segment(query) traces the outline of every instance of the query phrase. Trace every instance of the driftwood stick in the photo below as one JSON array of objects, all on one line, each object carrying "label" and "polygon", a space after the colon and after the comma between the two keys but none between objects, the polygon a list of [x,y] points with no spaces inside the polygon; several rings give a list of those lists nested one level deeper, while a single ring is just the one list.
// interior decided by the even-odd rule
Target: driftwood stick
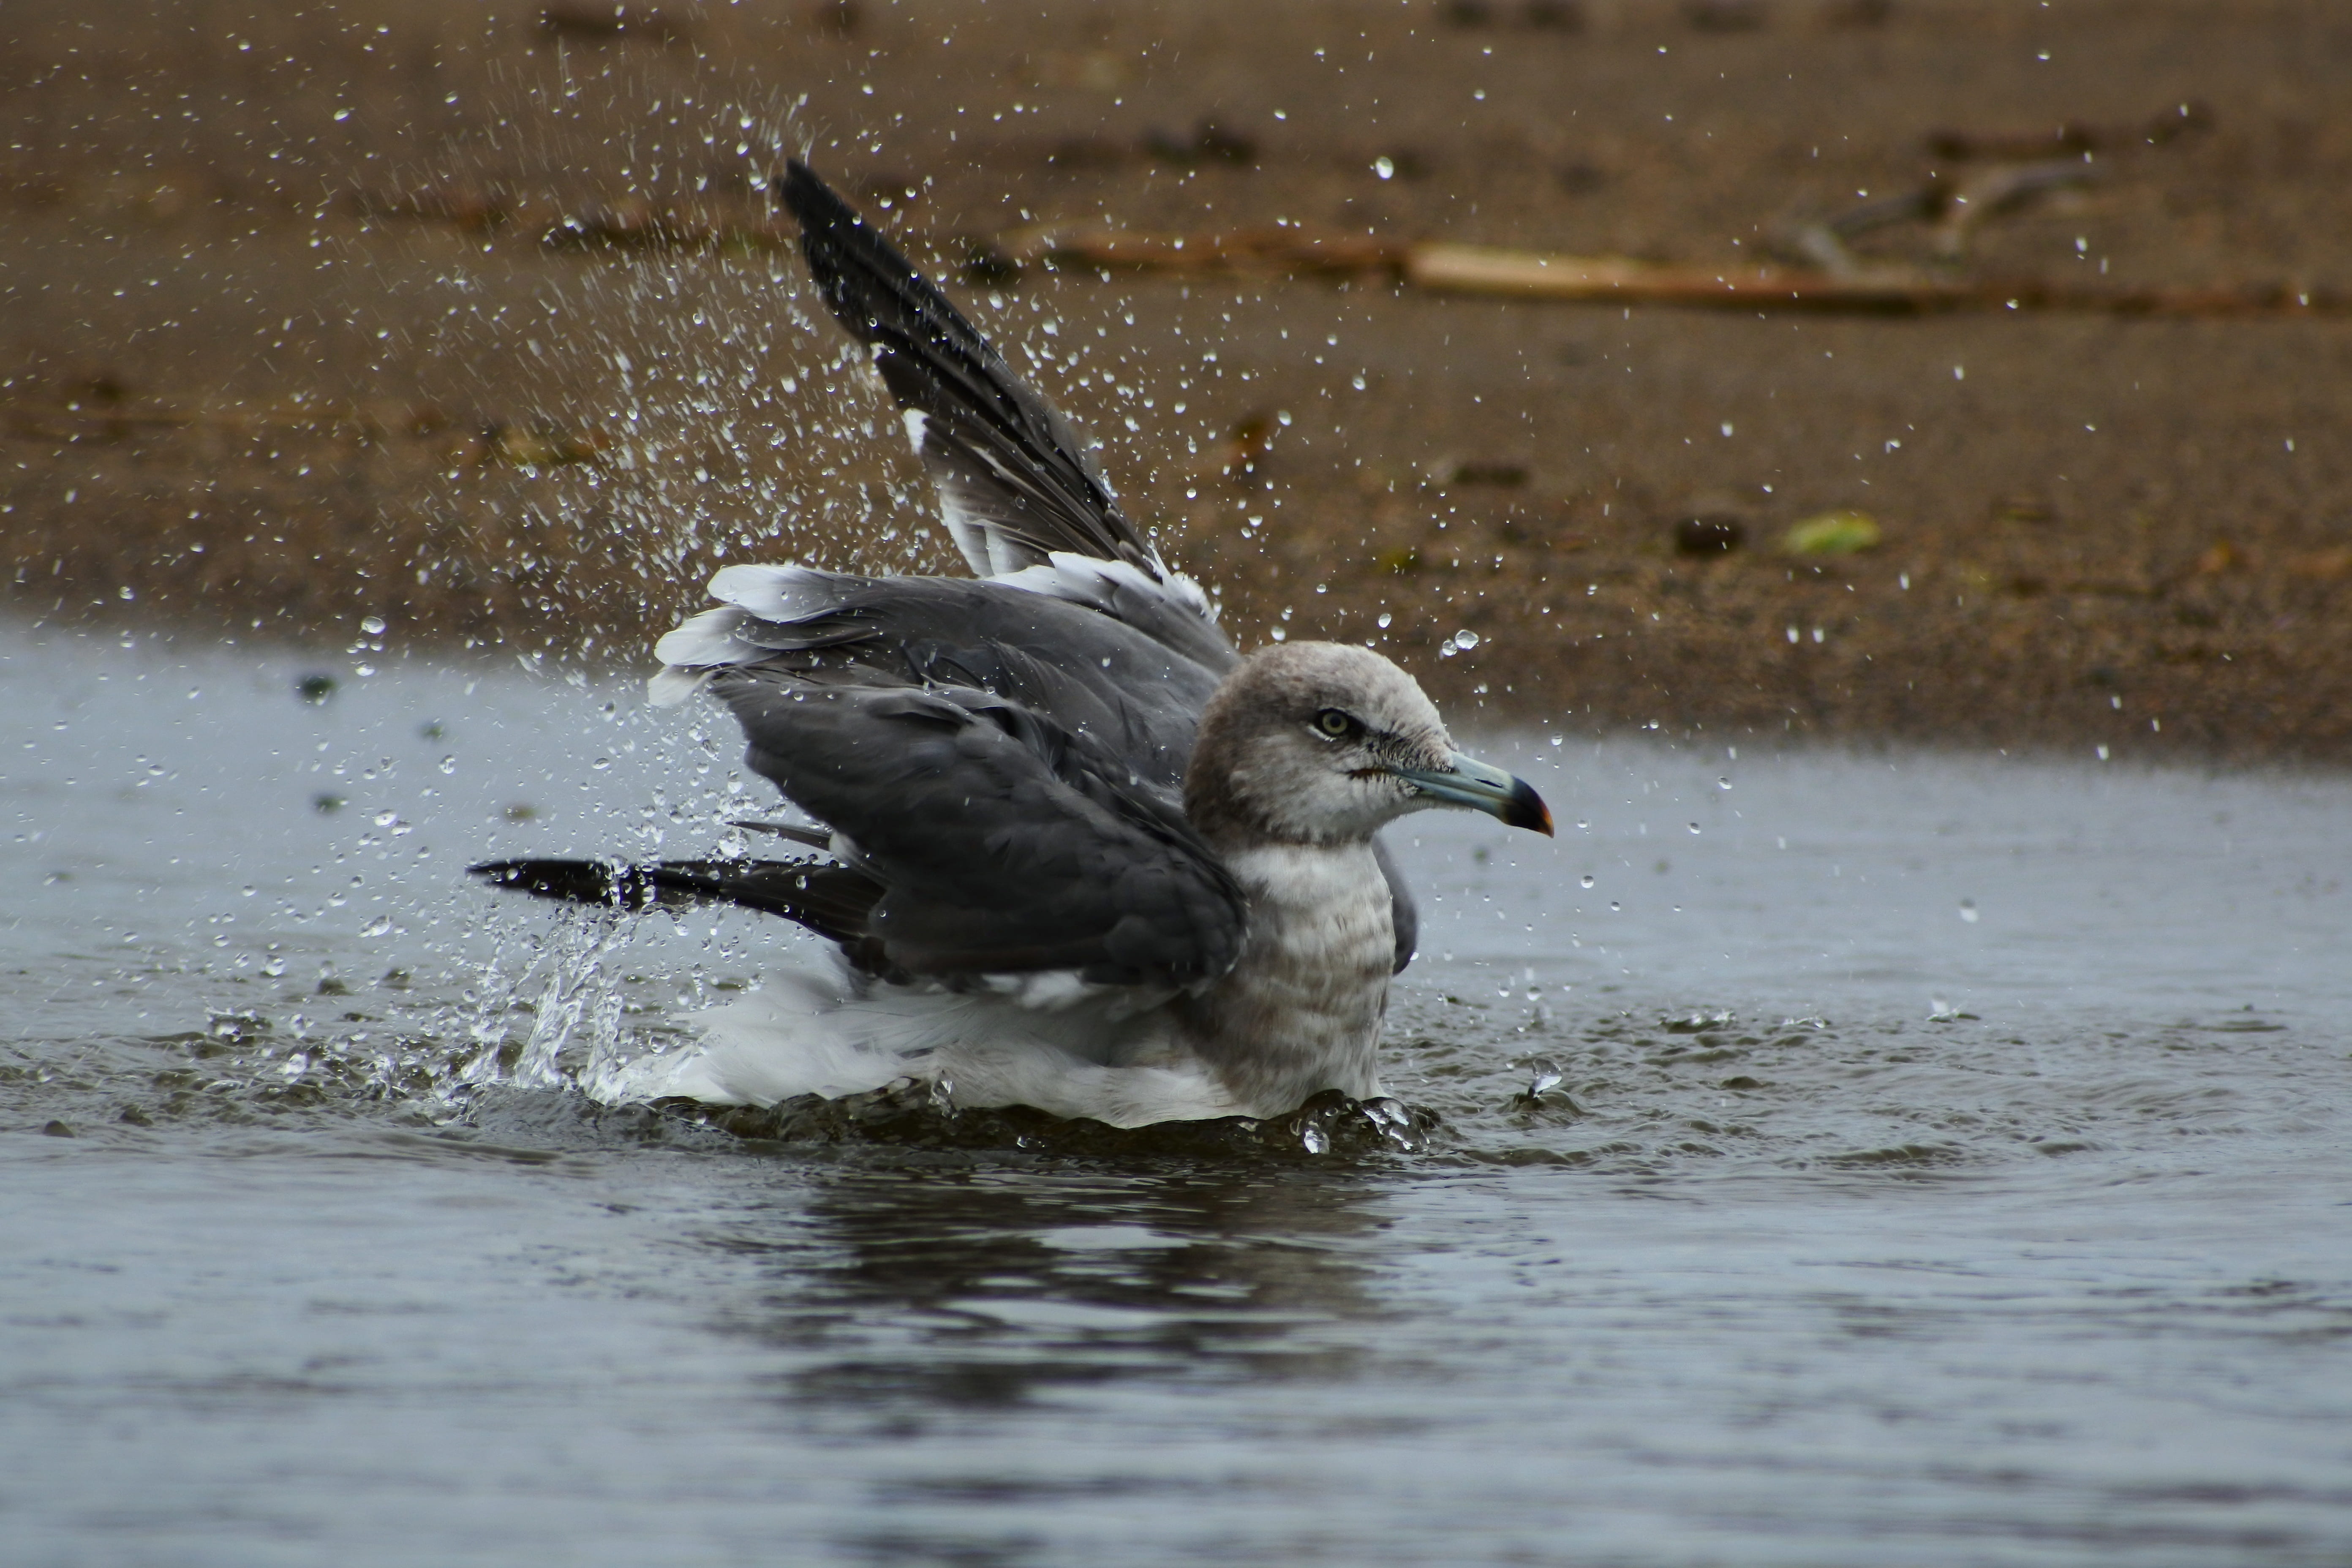
[{"label": "driftwood stick", "polygon": [[1717,308],[1924,311],[2007,310],[2094,311],[2131,315],[2217,315],[2342,311],[2352,302],[2343,291],[2263,285],[2211,288],[2115,285],[2041,279],[1960,279],[1923,274],[1907,268],[1866,268],[1844,273],[1769,267],[1721,270],[1650,264],[1621,258],[1576,257],[1429,243],[1409,247],[1402,271],[1407,282],[1433,289],[1559,300],[1656,303]]},{"label": "driftwood stick", "polygon": [[1433,241],[1402,246],[1369,237],[1290,227],[1179,235],[1034,227],[1011,232],[982,249],[982,265],[1013,268],[1033,266],[1205,273],[1301,272],[1339,276],[1383,271],[1417,289],[1537,300],[1738,309],[1916,312],[1994,310],[2093,311],[2129,315],[2221,315],[2341,311],[2352,306],[2346,292],[2275,284],[2207,288],[2114,285],[2036,279],[1965,279],[1891,267],[1837,272],[1767,266],[1719,269],[1650,263],[1623,258],[1544,253]]}]

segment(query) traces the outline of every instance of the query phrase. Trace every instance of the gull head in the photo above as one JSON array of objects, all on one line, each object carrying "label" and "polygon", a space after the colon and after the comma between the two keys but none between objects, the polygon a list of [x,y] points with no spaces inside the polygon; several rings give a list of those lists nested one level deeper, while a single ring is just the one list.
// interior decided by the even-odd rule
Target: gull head
[{"label": "gull head", "polygon": [[1409,674],[1376,652],[1347,645],[1305,642],[1277,645],[1249,657],[1224,679],[1203,711],[1185,784],[1186,813],[1202,831],[1215,840],[1324,844],[1361,841],[1397,817],[1417,810],[1446,806],[1483,811],[1511,826],[1552,833],[1546,805],[1527,783],[1455,749],[1435,708]]}]

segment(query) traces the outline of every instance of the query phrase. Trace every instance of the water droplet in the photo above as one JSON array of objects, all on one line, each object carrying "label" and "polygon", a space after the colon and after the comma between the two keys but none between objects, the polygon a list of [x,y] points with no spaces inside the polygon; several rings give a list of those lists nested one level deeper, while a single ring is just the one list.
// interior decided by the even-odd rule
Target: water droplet
[{"label": "water droplet", "polygon": [[1969,923],[1977,923],[1979,918],[1979,911],[1971,900],[1964,899],[1959,903],[1960,919]]},{"label": "water droplet", "polygon": [[1374,159],[1372,165],[1373,171],[1379,178],[1385,181],[1394,177],[1395,166],[1392,160],[1385,155]]},{"label": "water droplet", "polygon": [[1319,1155],[1328,1152],[1329,1147],[1328,1136],[1319,1127],[1310,1124],[1302,1128],[1300,1135],[1301,1145],[1308,1153]]},{"label": "water droplet", "polygon": [[369,616],[362,619],[361,626],[362,632],[371,637],[382,635],[386,629],[386,624],[380,616]]},{"label": "water droplet", "polygon": [[1465,629],[1455,633],[1452,640],[1454,647],[1465,651],[1476,647],[1480,640],[1478,635],[1472,631]]},{"label": "water droplet", "polygon": [[1727,791],[1734,787],[1727,776],[1718,777],[1718,788]]},{"label": "water droplet", "polygon": [[1687,823],[1688,831],[1695,836],[1702,832],[1701,825],[1696,822]]},{"label": "water droplet", "polygon": [[1580,878],[1580,885],[1587,889],[1595,886],[1596,879],[1592,874],[1587,873]]},{"label": "water droplet", "polygon": [[457,769],[457,760],[453,755],[444,757],[438,765],[441,773],[445,774],[454,774]]},{"label": "water droplet", "polygon": [[1536,1057],[1527,1064],[1531,1076],[1527,1092],[1529,1099],[1537,1098],[1564,1082],[1565,1074],[1557,1063],[1546,1057]]}]

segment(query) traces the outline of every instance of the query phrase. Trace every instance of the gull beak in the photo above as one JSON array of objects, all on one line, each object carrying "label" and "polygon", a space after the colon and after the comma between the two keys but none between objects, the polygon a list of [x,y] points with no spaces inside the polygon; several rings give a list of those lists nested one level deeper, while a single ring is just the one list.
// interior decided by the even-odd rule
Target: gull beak
[{"label": "gull beak", "polygon": [[1443,770],[1397,769],[1395,773],[1434,802],[1486,812],[1511,826],[1527,828],[1552,837],[1553,824],[1542,798],[1524,781],[1505,771],[1457,752],[1450,753]]}]

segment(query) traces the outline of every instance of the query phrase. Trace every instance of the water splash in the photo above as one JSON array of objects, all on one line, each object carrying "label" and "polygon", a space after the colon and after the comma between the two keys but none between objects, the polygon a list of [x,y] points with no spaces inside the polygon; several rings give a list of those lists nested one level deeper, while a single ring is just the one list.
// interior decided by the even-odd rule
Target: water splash
[{"label": "water splash", "polygon": [[[625,1045],[623,978],[610,960],[627,942],[636,922],[631,918],[600,913],[559,922],[531,952],[520,972],[501,984],[498,976],[506,953],[493,957],[476,993],[482,998],[470,1034],[479,1047],[457,1076],[469,1088],[502,1082],[523,1088],[556,1088],[575,1084],[593,1094],[608,1088],[632,1055]],[[518,1010],[530,1013],[530,1026],[520,1043],[513,1040],[507,1018]],[[521,1000],[534,987],[536,1001]]]}]

